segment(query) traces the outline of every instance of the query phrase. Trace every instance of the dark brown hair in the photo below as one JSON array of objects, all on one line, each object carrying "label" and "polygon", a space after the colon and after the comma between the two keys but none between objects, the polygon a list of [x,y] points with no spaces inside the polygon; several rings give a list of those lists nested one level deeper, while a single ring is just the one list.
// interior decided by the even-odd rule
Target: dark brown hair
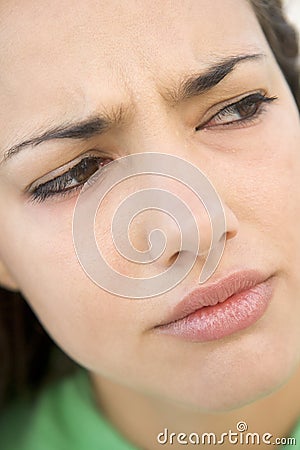
[{"label": "dark brown hair", "polygon": [[[8,400],[24,392],[31,392],[36,391],[38,386],[50,377],[58,377],[67,372],[73,370],[76,366],[50,339],[25,301],[20,294],[10,292],[0,288],[0,403],[4,404]],[[253,8],[273,52],[299,107],[300,103],[299,94],[299,72],[298,59],[299,51],[296,31],[286,19],[280,0],[249,0]]]},{"label": "dark brown hair", "polygon": [[286,79],[295,98],[298,108],[300,107],[300,86],[299,63],[299,48],[298,33],[294,27],[287,21],[282,4],[282,0],[250,0],[250,1],[266,37],[280,67]]}]

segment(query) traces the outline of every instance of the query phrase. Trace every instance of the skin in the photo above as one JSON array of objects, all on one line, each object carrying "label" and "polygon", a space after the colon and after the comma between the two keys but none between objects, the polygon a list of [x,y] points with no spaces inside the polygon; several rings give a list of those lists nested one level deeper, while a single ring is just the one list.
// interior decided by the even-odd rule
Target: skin
[{"label": "skin", "polygon": [[[90,372],[96,394],[104,412],[129,440],[144,448],[155,448],[154,437],[167,425],[171,431],[225,431],[246,417],[253,431],[288,433],[300,412],[295,398],[299,399],[300,315],[299,235],[300,203],[299,111],[248,2],[239,0],[140,2],[94,2],[51,1],[45,6],[34,0],[10,1],[1,4],[0,53],[0,151],[2,157],[8,148],[52,126],[68,120],[82,119],[101,111],[123,106],[127,118],[103,135],[84,140],[55,140],[24,149],[0,166],[0,282],[9,289],[20,290],[52,337],[65,352]],[[272,301],[264,316],[250,328],[217,341],[196,344],[173,337],[158,335],[153,330],[189,290],[195,287],[210,240],[208,220],[196,197],[171,180],[146,179],[154,186],[168,188],[185,199],[204,234],[204,243],[193,270],[176,288],[158,297],[139,301],[117,297],[96,286],[85,274],[77,260],[72,241],[72,215],[79,193],[38,203],[31,202],[26,188],[44,178],[55,178],[58,168],[91,153],[113,159],[130,154],[153,151],[179,156],[199,167],[209,178],[223,200],[227,221],[227,244],[220,264],[210,282],[236,270],[252,268],[277,277]],[[148,268],[143,265],[132,265],[115,255],[109,235],[110,218],[118,201],[135,190],[136,186],[126,182],[107,197],[96,225],[97,243],[117,270],[129,276],[151,276],[169,268],[179,250],[178,231],[168,216],[145,213],[132,227],[132,241],[139,249],[145,249],[148,232],[158,222],[169,238],[165,254]],[[204,94],[172,105],[166,91],[192,73],[201,72],[221,57],[262,52],[263,58],[242,63],[216,87]],[[195,128],[227,102],[257,91],[277,97],[258,118],[242,126],[212,127],[195,132]]]}]

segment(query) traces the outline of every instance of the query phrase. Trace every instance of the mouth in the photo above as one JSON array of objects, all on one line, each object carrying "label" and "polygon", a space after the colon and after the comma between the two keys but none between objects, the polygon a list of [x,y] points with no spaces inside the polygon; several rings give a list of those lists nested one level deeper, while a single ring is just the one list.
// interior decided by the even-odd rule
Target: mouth
[{"label": "mouth", "polygon": [[265,312],[271,300],[274,289],[274,275],[268,276],[256,270],[244,270],[232,274],[209,285],[196,288],[187,294],[174,308],[164,321],[154,328],[156,333],[171,335],[191,341],[202,342],[220,339],[250,326],[259,320]]}]

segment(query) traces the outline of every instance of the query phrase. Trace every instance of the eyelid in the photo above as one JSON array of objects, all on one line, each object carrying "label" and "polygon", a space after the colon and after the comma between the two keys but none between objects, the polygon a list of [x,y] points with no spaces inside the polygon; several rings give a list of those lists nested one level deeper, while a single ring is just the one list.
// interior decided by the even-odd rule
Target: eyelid
[{"label": "eyelid", "polygon": [[268,95],[266,91],[261,89],[257,89],[255,90],[249,91],[234,97],[232,97],[228,99],[218,103],[214,105],[206,111],[200,122],[197,126],[196,129],[200,129],[202,127],[217,114],[227,107],[233,105],[237,103],[245,98],[254,94],[261,94],[262,96],[266,96]]},{"label": "eyelid", "polygon": [[[82,159],[59,177],[53,178],[47,182],[40,184],[29,193],[29,198],[25,199],[33,204],[42,203],[46,201],[57,202],[61,202],[68,199],[73,196],[84,187],[89,188],[97,181],[100,176],[103,177],[105,174],[110,162],[117,162],[111,158],[100,156],[83,155]],[[85,160],[99,160],[99,166],[95,172],[90,175],[87,179],[71,187],[62,188],[60,183],[64,183],[67,176],[78,166]],[[50,188],[46,188],[47,184],[51,186]],[[56,182],[58,186],[53,187]]]},{"label": "eyelid", "polygon": [[25,189],[25,193],[29,193],[35,189],[39,186],[48,182],[50,182],[62,176],[83,160],[84,158],[91,157],[108,158],[104,153],[96,149],[92,149],[82,154],[75,158],[69,161],[63,165],[46,174],[34,181],[29,185]]}]

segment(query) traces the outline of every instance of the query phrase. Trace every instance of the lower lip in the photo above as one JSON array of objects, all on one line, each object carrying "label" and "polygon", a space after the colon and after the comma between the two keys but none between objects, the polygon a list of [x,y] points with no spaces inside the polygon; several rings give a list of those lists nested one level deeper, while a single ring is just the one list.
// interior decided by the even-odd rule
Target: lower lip
[{"label": "lower lip", "polygon": [[265,312],[272,298],[274,288],[273,283],[273,277],[259,284],[248,290],[241,292],[230,297],[226,300],[213,306],[206,306],[181,319],[171,323],[157,327],[156,331],[163,334],[171,335],[191,341],[198,342],[202,342],[211,341],[223,338],[249,327],[260,319]]}]

